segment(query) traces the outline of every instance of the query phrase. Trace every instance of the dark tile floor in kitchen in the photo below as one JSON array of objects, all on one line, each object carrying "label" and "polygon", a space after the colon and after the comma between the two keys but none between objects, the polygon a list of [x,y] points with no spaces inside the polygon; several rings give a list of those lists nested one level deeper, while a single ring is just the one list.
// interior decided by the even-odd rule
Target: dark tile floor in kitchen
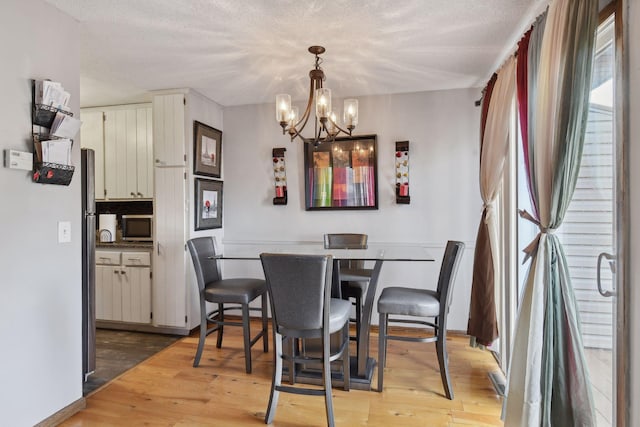
[{"label": "dark tile floor in kitchen", "polygon": [[86,396],[103,385],[181,338],[180,336],[114,330],[96,329],[96,370],[83,385],[83,394]]}]

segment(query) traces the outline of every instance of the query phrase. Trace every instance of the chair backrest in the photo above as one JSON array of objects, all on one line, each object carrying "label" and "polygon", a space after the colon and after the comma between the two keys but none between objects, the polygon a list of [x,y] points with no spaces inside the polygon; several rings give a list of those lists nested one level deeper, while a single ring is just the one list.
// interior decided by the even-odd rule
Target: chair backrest
[{"label": "chair backrest", "polygon": [[327,249],[366,249],[367,247],[368,234],[342,233],[335,233],[333,234],[324,234],[324,247]]},{"label": "chair backrest", "polygon": [[325,314],[324,306],[329,306],[333,262],[331,255],[308,255],[264,253],[260,255],[263,267],[271,305],[273,322],[278,329],[282,328],[297,330],[319,330],[328,319],[328,309]]},{"label": "chair backrest", "polygon": [[[461,257],[465,246],[463,242],[455,241],[448,241],[445,250],[441,267],[437,288],[438,295],[441,302],[441,311],[448,312],[451,301],[452,290]],[[442,305],[443,300],[447,305]]]},{"label": "chair backrest", "polygon": [[[324,234],[324,249],[367,249],[368,234],[344,233],[334,233],[332,234]],[[364,268],[364,262],[359,260],[341,260],[339,265],[343,268]]]},{"label": "chair backrest", "polygon": [[198,286],[198,288],[202,291],[207,283],[220,280],[220,275],[217,266],[217,261],[215,258],[215,249],[213,239],[212,237],[199,237],[187,241],[187,245],[189,249],[193,263]]}]

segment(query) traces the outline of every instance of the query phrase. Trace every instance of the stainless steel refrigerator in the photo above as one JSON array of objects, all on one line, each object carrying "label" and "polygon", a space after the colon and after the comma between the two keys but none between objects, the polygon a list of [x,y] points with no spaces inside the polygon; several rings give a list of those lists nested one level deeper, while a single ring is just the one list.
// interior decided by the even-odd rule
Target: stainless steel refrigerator
[{"label": "stainless steel refrigerator", "polygon": [[87,381],[88,376],[95,371],[96,359],[96,339],[95,284],[95,255],[96,233],[95,194],[95,152],[90,149],[81,149],[82,210],[82,340],[83,381]]}]

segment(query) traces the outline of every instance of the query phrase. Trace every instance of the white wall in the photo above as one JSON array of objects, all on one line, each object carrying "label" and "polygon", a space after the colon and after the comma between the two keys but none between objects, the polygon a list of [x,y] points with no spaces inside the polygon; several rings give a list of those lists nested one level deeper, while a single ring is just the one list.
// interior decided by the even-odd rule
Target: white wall
[{"label": "white wall", "polygon": [[[629,148],[629,178],[630,228],[629,285],[627,289],[630,289],[629,302],[631,316],[630,323],[631,350],[629,359],[631,371],[631,392],[629,402],[640,402],[640,314],[637,309],[640,305],[640,292],[638,288],[640,273],[640,221],[640,170],[638,166],[640,162],[640,123],[638,119],[640,115],[640,28],[638,24],[640,20],[640,5],[638,1],[628,0],[624,2],[629,6],[628,15],[623,27],[627,34],[625,50],[629,58],[629,110],[627,116],[629,120],[629,132],[627,140]],[[640,408],[632,404],[630,409],[631,413],[631,419],[628,425],[635,426],[640,425]]]},{"label": "white wall", "polygon": [[[73,148],[73,160],[77,170],[69,187],[33,183],[29,172],[0,168],[0,334],[2,341],[0,353],[0,416],[2,425],[27,426],[35,424],[82,397],[81,328],[81,275],[80,145],[77,140]],[[30,114],[31,104],[31,79],[49,78],[61,82],[70,94],[72,111],[79,114],[79,32],[77,23],[48,4],[38,0],[9,0],[2,3],[0,15],[0,91],[2,98],[0,109],[1,148],[32,151]],[[71,221],[71,243],[57,244],[57,221]]]},{"label": "white wall", "polygon": [[[270,104],[230,107],[224,109],[224,161],[226,165],[224,191],[225,214],[224,221],[224,245],[251,242],[276,242],[321,241],[325,232],[360,232],[368,234],[370,242],[390,243],[419,243],[428,246],[437,259],[437,263],[388,263],[383,266],[381,286],[402,284],[434,287],[444,246],[448,239],[466,241],[467,247],[456,285],[450,325],[454,330],[466,330],[475,237],[481,213],[481,202],[478,188],[478,127],[480,110],[473,105],[480,95],[478,88],[360,98],[360,120],[356,134],[377,134],[378,153],[379,209],[372,211],[304,211],[303,144],[297,141],[291,144],[275,120],[275,106]],[[410,140],[410,205],[395,204],[395,141]],[[271,150],[275,147],[286,147],[285,157],[289,200],[287,206],[274,206],[271,201],[274,196]],[[225,272],[260,274],[259,262],[232,270],[228,260]]]}]

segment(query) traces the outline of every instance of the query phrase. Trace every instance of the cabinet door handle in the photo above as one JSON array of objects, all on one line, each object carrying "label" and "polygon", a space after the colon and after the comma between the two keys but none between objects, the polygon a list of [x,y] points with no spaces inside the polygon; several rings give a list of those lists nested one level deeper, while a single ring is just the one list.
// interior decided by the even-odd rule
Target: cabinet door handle
[{"label": "cabinet door handle", "polygon": [[142,197],[143,197],[143,194],[141,192],[137,192],[137,196]]},{"label": "cabinet door handle", "polygon": [[133,192],[130,192],[130,195],[134,197],[137,195]]},{"label": "cabinet door handle", "polygon": [[114,270],[114,274],[119,274],[119,271],[118,270]]}]

